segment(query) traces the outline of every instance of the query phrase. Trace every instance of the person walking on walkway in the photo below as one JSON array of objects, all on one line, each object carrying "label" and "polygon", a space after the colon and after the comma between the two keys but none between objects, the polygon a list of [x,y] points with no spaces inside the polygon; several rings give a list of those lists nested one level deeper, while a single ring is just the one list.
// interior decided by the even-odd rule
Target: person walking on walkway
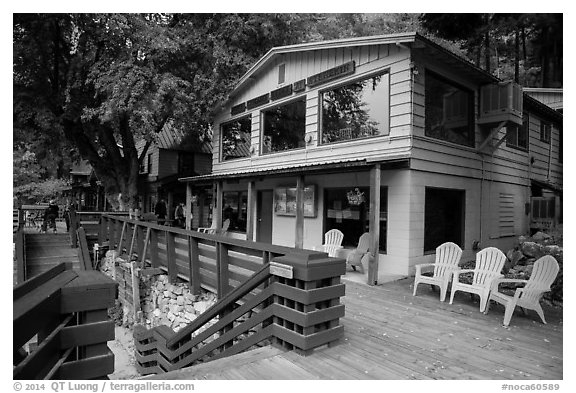
[{"label": "person walking on walkway", "polygon": [[56,225],[56,219],[58,216],[59,208],[55,201],[56,200],[51,200],[45,212],[45,221],[44,228],[46,232],[48,226],[53,229],[54,234],[55,233],[57,232]]},{"label": "person walking on walkway", "polygon": [[155,208],[155,213],[158,219],[158,224],[163,225],[166,218],[167,210],[166,204],[164,199],[161,199],[156,203]]}]

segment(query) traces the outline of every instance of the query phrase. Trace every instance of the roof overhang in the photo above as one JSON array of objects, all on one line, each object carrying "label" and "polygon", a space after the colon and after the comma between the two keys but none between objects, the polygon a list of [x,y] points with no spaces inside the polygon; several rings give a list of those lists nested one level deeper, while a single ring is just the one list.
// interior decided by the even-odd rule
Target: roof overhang
[{"label": "roof overhang", "polygon": [[531,182],[532,186],[535,186],[540,188],[549,190],[554,192],[561,193],[562,191],[562,187],[545,181],[535,180],[537,179],[531,179]]},{"label": "roof overhang", "polygon": [[242,179],[269,176],[293,176],[299,174],[319,174],[338,173],[362,170],[368,170],[376,164],[381,164],[382,169],[394,169],[409,168],[410,162],[408,157],[401,157],[395,156],[394,159],[374,161],[368,161],[364,159],[359,160],[331,163],[305,164],[288,167],[265,169],[259,169],[229,172],[181,178],[178,180],[181,182],[199,183],[209,181],[231,179]]}]

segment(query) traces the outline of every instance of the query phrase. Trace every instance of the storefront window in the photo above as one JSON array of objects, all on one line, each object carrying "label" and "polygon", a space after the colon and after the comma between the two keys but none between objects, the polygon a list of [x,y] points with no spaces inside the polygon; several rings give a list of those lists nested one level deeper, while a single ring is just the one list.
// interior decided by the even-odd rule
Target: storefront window
[{"label": "storefront window", "polygon": [[389,134],[389,104],[390,100],[389,83],[389,74],[385,73],[354,82],[322,93],[321,97],[322,107],[322,143],[328,143],[353,139]]},{"label": "storefront window", "polygon": [[471,91],[462,88],[430,72],[427,72],[425,83],[425,135],[431,137],[462,145],[470,146],[474,147],[473,106],[473,95]]},{"label": "storefront window", "polygon": [[[325,232],[332,229],[339,229],[344,235],[342,246],[354,248],[358,245],[358,240],[363,233],[369,232],[370,212],[369,188],[365,187],[351,187],[347,188],[335,188],[325,189],[324,200]],[[386,252],[387,246],[387,220],[388,214],[387,191],[387,187],[382,187],[380,195],[380,233],[379,246],[381,252]]]},{"label": "storefront window", "polygon": [[234,120],[226,123],[221,126],[222,142],[222,160],[229,160],[239,158],[248,157],[250,156],[251,136],[251,120],[249,115],[240,119]]},{"label": "storefront window", "polygon": [[230,192],[223,192],[223,203],[222,222],[229,218],[230,222],[229,230],[232,231],[246,232],[247,214],[247,191],[237,192],[238,191]]},{"label": "storefront window", "polygon": [[305,100],[299,100],[294,102],[267,109],[263,111],[263,128],[262,153],[266,154],[288,150],[299,148],[305,146]]}]

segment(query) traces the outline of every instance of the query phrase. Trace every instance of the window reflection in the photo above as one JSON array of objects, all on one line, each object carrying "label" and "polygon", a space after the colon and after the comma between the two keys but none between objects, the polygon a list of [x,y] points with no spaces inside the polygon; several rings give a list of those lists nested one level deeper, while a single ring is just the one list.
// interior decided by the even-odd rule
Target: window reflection
[{"label": "window reflection", "polygon": [[471,92],[463,89],[448,81],[427,71],[425,85],[425,135],[450,142],[468,146],[474,146],[473,120],[472,117],[473,112],[472,108],[473,96]]},{"label": "window reflection", "polygon": [[251,133],[251,121],[250,116],[225,123],[221,126],[222,134],[222,159],[227,160],[245,157],[250,157]]},{"label": "window reflection", "polygon": [[229,230],[244,232],[246,231],[247,215],[247,192],[245,191],[240,192],[235,191],[231,192],[223,192],[223,201],[222,222],[229,218],[230,222]]},{"label": "window reflection", "polygon": [[305,100],[301,100],[268,109],[263,111],[263,123],[264,130],[262,144],[262,153],[265,154],[293,149],[305,146],[304,138],[305,136]]},{"label": "window reflection", "polygon": [[351,83],[322,93],[322,143],[327,143],[379,135],[387,135],[389,131],[389,74],[386,73]]}]

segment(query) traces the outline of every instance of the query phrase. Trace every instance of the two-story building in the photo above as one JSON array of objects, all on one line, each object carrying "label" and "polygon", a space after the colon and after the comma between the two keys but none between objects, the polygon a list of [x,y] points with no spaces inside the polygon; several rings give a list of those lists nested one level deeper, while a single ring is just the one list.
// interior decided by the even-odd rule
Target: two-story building
[{"label": "two-story building", "polygon": [[231,220],[231,237],[310,249],[322,244],[324,233],[335,227],[344,233],[342,256],[355,247],[362,233],[370,231],[372,259],[367,267],[367,282],[374,285],[386,275],[410,275],[415,264],[433,261],[436,246],[449,240],[462,246],[464,259],[473,259],[475,251],[486,246],[512,247],[518,235],[529,232],[532,196],[559,197],[562,187],[562,115],[528,96],[515,84],[505,83],[417,33],[404,33],[285,46],[271,49],[238,82],[226,102],[222,102],[214,126],[212,174],[179,179],[188,183],[188,199],[195,195],[197,184],[212,180],[216,192],[214,216],[219,225],[227,218]]},{"label": "two-story building", "polygon": [[[198,144],[182,131],[167,126],[156,135],[154,140],[147,148],[140,169],[138,189],[142,212],[153,212],[157,201],[164,198],[166,205],[169,219],[173,219],[174,210],[178,203],[186,203],[186,188],[177,178],[184,176],[193,176],[209,174],[212,166],[211,147],[210,143]],[[206,182],[198,188],[198,200],[192,209],[193,219],[191,223],[193,227],[205,226],[211,222],[211,212],[210,208],[212,195],[212,187],[211,182]],[[146,146],[146,141],[142,140],[137,145],[138,155],[142,154]]]}]

